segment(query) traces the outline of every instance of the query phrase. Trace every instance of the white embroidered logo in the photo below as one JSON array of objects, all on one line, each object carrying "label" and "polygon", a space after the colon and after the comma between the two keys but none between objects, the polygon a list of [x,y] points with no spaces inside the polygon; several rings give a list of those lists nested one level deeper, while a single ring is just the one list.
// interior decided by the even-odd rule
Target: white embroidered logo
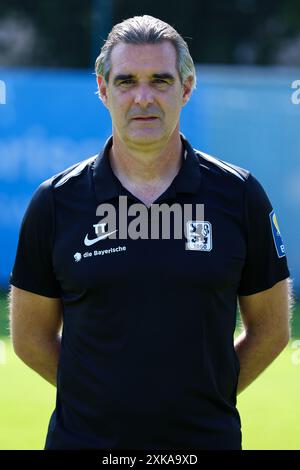
[{"label": "white embroidered logo", "polygon": [[82,257],[81,253],[78,252],[74,254],[74,258],[76,262],[79,262],[82,258]]},{"label": "white embroidered logo", "polygon": [[208,251],[207,252],[212,250],[212,227],[210,222],[206,221],[188,221],[187,224],[187,232],[186,230],[187,237],[186,250],[204,251]]},{"label": "white embroidered logo", "polygon": [[[108,224],[104,223],[99,223],[101,224],[94,224],[93,226],[95,230],[97,237],[89,240],[88,235],[87,233],[84,240],[84,244],[87,246],[90,246],[99,241],[107,238],[111,235],[117,232],[117,230],[116,230],[109,232],[105,232],[105,226]],[[100,232],[100,236],[99,234]]]}]

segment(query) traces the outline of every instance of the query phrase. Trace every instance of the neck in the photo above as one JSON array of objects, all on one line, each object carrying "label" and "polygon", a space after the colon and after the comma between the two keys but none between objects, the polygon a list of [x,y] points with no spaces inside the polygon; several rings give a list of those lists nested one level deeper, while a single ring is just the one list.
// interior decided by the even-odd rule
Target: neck
[{"label": "neck", "polygon": [[113,133],[113,144],[109,156],[112,169],[119,180],[123,183],[152,185],[158,182],[170,181],[175,177],[179,170],[181,165],[182,145],[179,131],[172,135],[168,142],[163,147],[133,148],[129,148]]}]

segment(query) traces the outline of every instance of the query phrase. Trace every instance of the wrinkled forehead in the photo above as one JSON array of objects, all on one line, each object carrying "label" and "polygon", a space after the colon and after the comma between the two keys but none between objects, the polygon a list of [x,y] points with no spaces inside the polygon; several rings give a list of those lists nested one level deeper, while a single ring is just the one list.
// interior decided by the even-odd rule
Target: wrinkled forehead
[{"label": "wrinkled forehead", "polygon": [[156,73],[167,72],[174,75],[178,75],[177,64],[177,56],[175,48],[170,41],[166,41],[156,44],[141,44],[137,45],[133,44],[119,43],[112,49],[110,59],[110,75],[122,74],[143,75],[151,75]]}]

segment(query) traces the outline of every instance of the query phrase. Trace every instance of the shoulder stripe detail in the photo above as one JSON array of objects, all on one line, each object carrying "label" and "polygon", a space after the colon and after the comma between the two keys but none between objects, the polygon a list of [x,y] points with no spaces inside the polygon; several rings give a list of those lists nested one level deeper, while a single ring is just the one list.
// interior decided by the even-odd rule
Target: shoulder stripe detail
[{"label": "shoulder stripe detail", "polygon": [[61,186],[67,182],[70,178],[77,176],[82,173],[86,166],[98,157],[97,156],[96,154],[88,159],[76,165],[69,168],[69,172],[67,169],[67,173],[63,176],[55,183],[54,188],[60,187]]},{"label": "shoulder stripe detail", "polygon": [[201,151],[202,152],[197,151],[198,154],[208,161],[212,163],[226,171],[229,172],[243,181],[246,181],[246,178],[240,173],[232,166],[223,161],[216,158]]}]

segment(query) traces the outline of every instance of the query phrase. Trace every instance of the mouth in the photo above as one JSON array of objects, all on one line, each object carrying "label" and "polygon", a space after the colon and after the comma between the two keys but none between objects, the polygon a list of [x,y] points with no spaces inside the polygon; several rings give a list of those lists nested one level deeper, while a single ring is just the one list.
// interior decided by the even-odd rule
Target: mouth
[{"label": "mouth", "polygon": [[157,117],[153,116],[145,116],[143,117],[134,117],[133,120],[138,121],[143,121],[147,122],[157,120],[155,119],[159,119]]}]

